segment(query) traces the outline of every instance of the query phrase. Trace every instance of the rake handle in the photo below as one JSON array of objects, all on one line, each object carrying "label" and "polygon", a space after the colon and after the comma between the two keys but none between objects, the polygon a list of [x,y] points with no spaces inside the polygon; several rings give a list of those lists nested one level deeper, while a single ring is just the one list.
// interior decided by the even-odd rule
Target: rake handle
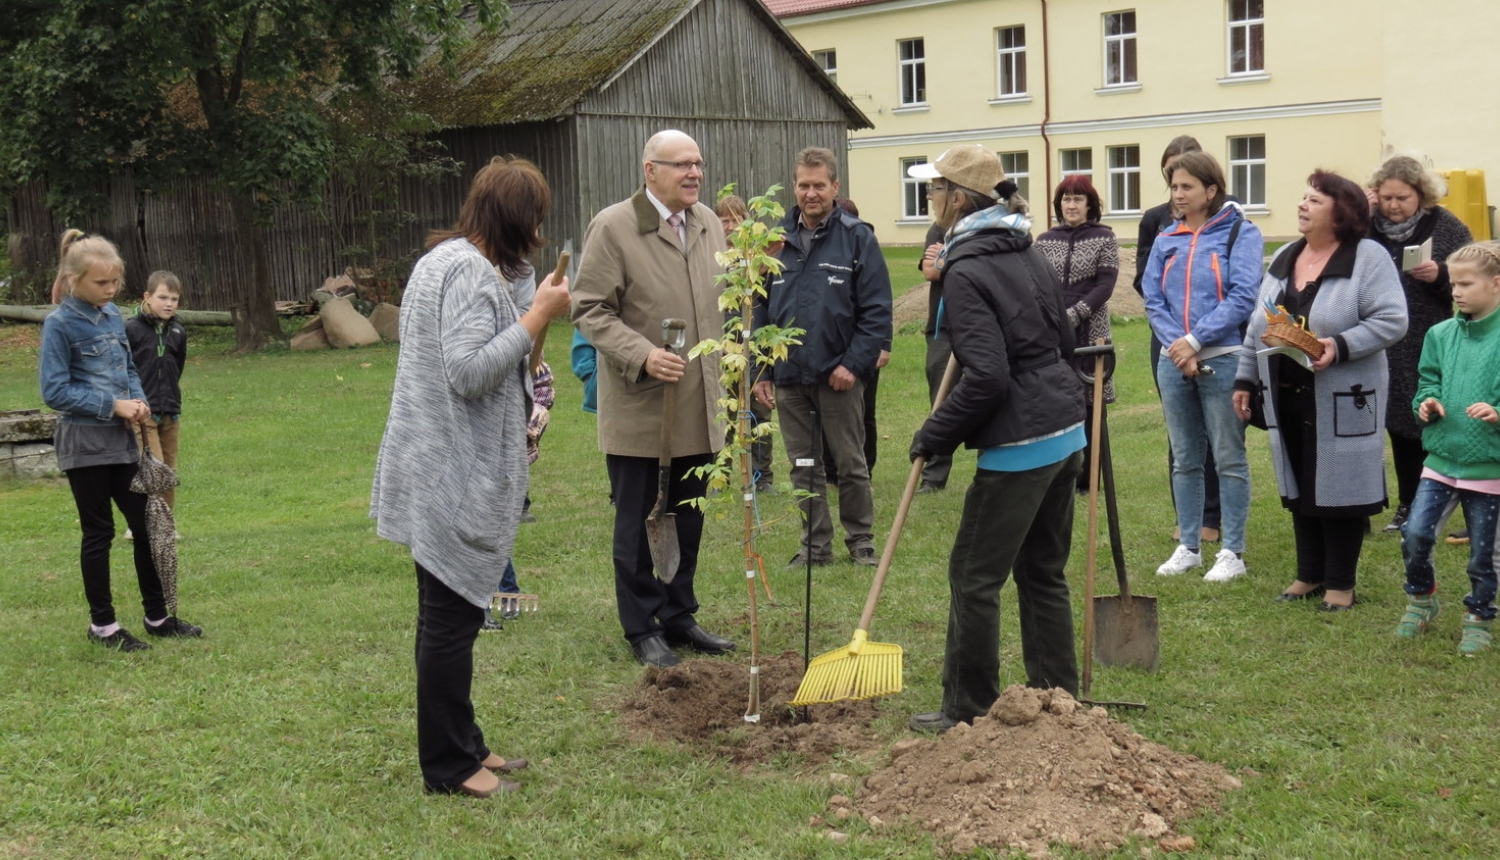
[{"label": "rake handle", "polygon": [[[1094,629],[1094,600],[1097,546],[1101,446],[1099,442],[1102,424],[1105,374],[1105,356],[1101,353],[1095,355],[1091,425],[1092,429],[1092,443],[1089,447],[1089,476],[1085,581],[1084,663],[1081,690],[1083,696],[1088,697],[1091,689]],[[1095,344],[1102,347],[1106,342],[1100,338]]]},{"label": "rake handle", "polygon": [[[911,469],[864,607],[857,629],[868,632],[881,591],[893,560],[908,513],[919,485],[926,458],[919,456],[913,460]],[[959,368],[958,360],[950,354],[943,378],[929,414],[934,414],[946,399],[956,382]]]}]

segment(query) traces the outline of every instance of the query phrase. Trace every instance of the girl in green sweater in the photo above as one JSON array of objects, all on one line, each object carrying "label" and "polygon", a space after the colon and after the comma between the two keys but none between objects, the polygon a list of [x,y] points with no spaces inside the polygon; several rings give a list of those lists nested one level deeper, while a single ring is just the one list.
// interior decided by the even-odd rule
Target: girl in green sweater
[{"label": "girl in green sweater", "polygon": [[1469,593],[1464,599],[1465,613],[1459,653],[1470,657],[1491,647],[1497,585],[1495,562],[1496,527],[1500,508],[1500,375],[1500,313],[1500,242],[1481,242],[1464,246],[1447,259],[1457,315],[1430,329],[1423,343],[1416,394],[1411,405],[1423,428],[1423,445],[1428,454],[1402,542],[1407,578],[1404,588],[1410,603],[1395,632],[1399,637],[1414,637],[1428,629],[1438,613],[1433,551],[1437,534],[1455,507],[1461,505],[1470,528]]}]

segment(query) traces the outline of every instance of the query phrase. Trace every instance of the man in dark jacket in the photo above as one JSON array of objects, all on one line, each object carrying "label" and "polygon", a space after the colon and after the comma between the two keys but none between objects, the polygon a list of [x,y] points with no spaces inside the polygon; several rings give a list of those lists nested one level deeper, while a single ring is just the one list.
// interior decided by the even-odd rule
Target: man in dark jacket
[{"label": "man in dark jacket", "polygon": [[1018,194],[999,202],[995,190],[1004,177],[998,158],[980,145],[950,147],[934,164],[913,166],[911,175],[930,180],[933,218],[952,227],[943,250],[944,316],[963,375],[946,401],[930,416],[912,443],[912,458],[952,452],[961,444],[978,451],[978,469],[968,492],[949,567],[951,596],[941,711],[913,716],[913,729],[940,732],[984,714],[999,696],[999,590],[1014,571],[1020,607],[1022,648],[1029,687],[1060,687],[1077,696],[1078,683],[1070,598],[1065,569],[1071,546],[1074,484],[1082,463],[1084,409],[1082,387],[1067,360],[1073,349],[1072,329],[1066,321],[1054,270],[1032,246],[1025,203]]},{"label": "man in dark jacket", "polygon": [[794,188],[797,204],[784,222],[785,245],[779,256],[785,270],[770,281],[767,302],[756,309],[756,323],[805,329],[801,342],[755,386],[755,396],[767,407],[779,408],[779,421],[792,469],[793,486],[815,494],[806,504],[811,540],[791,561],[791,567],[807,563],[831,563],[833,529],[826,500],[821,448],[831,452],[838,474],[840,516],[851,558],[856,564],[876,565],[873,535],[873,495],[864,450],[864,381],[874,373],[881,352],[891,340],[891,290],[884,258],[870,226],[838,208],[837,159],[829,149],[807,148],[797,155]]}]

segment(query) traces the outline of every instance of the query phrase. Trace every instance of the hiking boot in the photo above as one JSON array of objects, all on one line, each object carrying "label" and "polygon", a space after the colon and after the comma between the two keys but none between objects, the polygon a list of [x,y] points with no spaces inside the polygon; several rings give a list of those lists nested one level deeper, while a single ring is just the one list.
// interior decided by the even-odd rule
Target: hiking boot
[{"label": "hiking boot", "polygon": [[1452,545],[1468,545],[1470,542],[1469,528],[1453,532],[1445,539],[1445,543]]},{"label": "hiking boot", "polygon": [[[787,567],[791,569],[806,567],[808,563],[808,554],[804,551],[800,551],[788,562]],[[811,562],[812,566],[818,567],[827,566],[833,562],[831,556],[825,556],[813,555]]]},{"label": "hiking boot", "polygon": [[1384,532],[1401,532],[1409,518],[1411,510],[1410,505],[1399,505],[1393,518],[1383,529]]},{"label": "hiking boot", "polygon": [[942,734],[957,725],[959,721],[952,718],[942,711],[912,715],[909,721],[910,728],[915,731],[931,733]]},{"label": "hiking boot", "polygon": [[202,628],[181,620],[175,616],[169,616],[166,620],[159,625],[145,624],[145,630],[148,635],[164,638],[197,638],[203,635]]},{"label": "hiking boot", "polygon": [[1199,551],[1179,544],[1172,556],[1157,569],[1156,574],[1162,576],[1179,575],[1191,569],[1202,566],[1203,562]]},{"label": "hiking boot", "polygon": [[149,650],[150,646],[146,643],[137,639],[123,628],[108,636],[100,636],[91,629],[87,632],[89,640],[105,647],[125,652],[132,652]]},{"label": "hiking boot", "polygon": [[1493,619],[1482,619],[1471,613],[1466,613],[1463,622],[1461,639],[1457,649],[1460,655],[1471,657],[1491,648],[1493,637],[1491,629],[1493,624]]},{"label": "hiking boot", "polygon": [[878,559],[873,547],[857,547],[850,551],[851,560],[857,565],[868,566],[878,566]]},{"label": "hiking boot", "polygon": [[1408,606],[1394,632],[1396,636],[1404,638],[1413,638],[1427,631],[1438,614],[1440,609],[1438,600],[1434,593],[1426,595],[1408,595]]},{"label": "hiking boot", "polygon": [[1240,556],[1232,551],[1226,549],[1218,552],[1215,557],[1215,562],[1211,569],[1204,575],[1203,580],[1211,582],[1226,582],[1245,573],[1247,568]]}]

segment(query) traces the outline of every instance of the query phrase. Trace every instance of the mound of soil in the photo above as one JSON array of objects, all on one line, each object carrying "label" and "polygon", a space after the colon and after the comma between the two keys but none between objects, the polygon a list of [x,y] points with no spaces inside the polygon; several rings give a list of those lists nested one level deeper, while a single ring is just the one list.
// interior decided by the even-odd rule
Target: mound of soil
[{"label": "mound of soil", "polygon": [[1155,841],[1167,851],[1191,847],[1192,839],[1172,832],[1178,821],[1217,807],[1223,792],[1241,785],[1221,767],[1143,739],[1127,725],[1111,719],[1103,707],[1084,707],[1062,690],[1040,690],[1014,686],[1006,690],[988,713],[969,726],[960,724],[937,740],[911,739],[898,742],[891,750],[892,765],[867,777],[864,794],[855,801],[837,795],[829,803],[835,818],[851,805],[874,826],[903,817],[933,832],[956,853],[967,853],[983,845],[997,850],[1018,849],[1038,858],[1048,856],[1048,845],[1061,844],[1089,851],[1114,850],[1132,837]]},{"label": "mound of soil", "polygon": [[747,765],[759,764],[784,753],[796,754],[807,764],[822,764],[840,752],[855,753],[881,748],[883,740],[869,727],[878,710],[872,701],[847,702],[809,707],[809,719],[803,722],[801,709],[788,706],[804,675],[801,655],[790,651],[762,660],[760,668],[760,722],[745,722],[750,677],[748,663],[743,659],[693,659],[668,669],[649,669],[635,690],[620,704],[621,719],[632,736],[690,745]]}]

